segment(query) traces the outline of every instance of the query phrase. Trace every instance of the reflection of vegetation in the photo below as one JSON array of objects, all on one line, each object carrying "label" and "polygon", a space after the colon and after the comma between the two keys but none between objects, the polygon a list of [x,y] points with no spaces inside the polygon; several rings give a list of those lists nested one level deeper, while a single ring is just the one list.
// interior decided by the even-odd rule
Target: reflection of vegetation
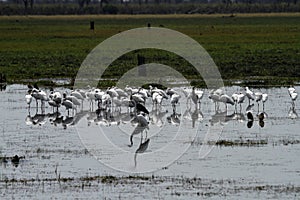
[{"label": "reflection of vegetation", "polygon": [[[137,27],[144,27],[150,22],[152,26],[162,26],[180,31],[198,41],[210,54],[219,68],[223,78],[228,79],[259,80],[261,76],[265,76],[264,84],[275,83],[286,83],[300,78],[300,14],[291,14],[249,15],[247,14],[229,18],[218,15],[206,16],[193,15],[141,16],[65,16],[39,17],[0,17],[0,25],[1,29],[0,36],[1,40],[0,57],[0,73],[5,73],[8,81],[12,82],[32,78],[75,77],[77,71],[85,57],[95,46],[105,39],[121,31]],[[171,66],[190,79],[194,80],[194,84],[199,85],[204,84],[198,81],[199,76],[191,66],[183,59],[174,54],[156,50],[142,50],[132,52],[122,56],[111,65],[104,74],[108,78],[118,78],[125,72],[137,65],[137,54],[141,54],[145,57],[146,63],[157,62]],[[95,31],[89,31],[89,20],[95,21]],[[106,81],[101,85],[106,86],[112,84]]]}]

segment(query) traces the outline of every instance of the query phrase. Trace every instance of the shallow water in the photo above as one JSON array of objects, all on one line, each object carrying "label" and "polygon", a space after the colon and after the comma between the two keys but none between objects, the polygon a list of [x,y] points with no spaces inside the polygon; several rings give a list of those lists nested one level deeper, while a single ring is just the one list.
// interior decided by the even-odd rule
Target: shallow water
[{"label": "shallow water", "polygon": [[[147,136],[150,140],[148,147],[145,152],[137,155],[136,164],[133,157],[120,156],[116,157],[118,166],[122,166],[128,171],[151,169],[153,163],[146,159],[147,155],[155,152],[171,141],[180,126],[187,136],[174,141],[179,148],[191,145],[178,160],[169,165],[164,163],[172,152],[164,152],[168,155],[154,157],[158,170],[149,173],[133,174],[115,170],[96,160],[91,153],[102,150],[101,158],[108,160],[113,157],[115,152],[109,153],[103,146],[92,149],[86,148],[83,138],[88,142],[92,142],[93,135],[89,135],[94,129],[103,131],[114,144],[128,152],[134,152],[138,149],[141,138],[137,134],[133,139],[133,147],[127,147],[130,143],[129,138],[135,127],[128,120],[128,115],[124,115],[119,124],[120,116],[116,114],[107,121],[94,122],[96,114],[86,111],[77,113],[71,122],[77,125],[68,124],[67,112],[62,107],[60,110],[63,121],[59,121],[57,117],[52,114],[52,108],[47,107],[43,116],[39,110],[37,115],[35,107],[28,110],[24,97],[28,87],[21,85],[8,85],[5,91],[0,92],[0,109],[1,113],[0,126],[0,146],[1,156],[11,157],[17,155],[26,157],[20,161],[19,166],[14,166],[10,161],[1,163],[0,198],[21,198],[54,197],[58,198],[79,197],[104,198],[138,199],[142,197],[150,199],[196,199],[200,196],[218,198],[225,195],[235,199],[272,198],[296,198],[300,191],[300,137],[299,133],[300,125],[298,116],[299,110],[299,100],[293,110],[286,88],[270,88],[261,90],[269,94],[269,99],[266,103],[264,112],[266,116],[263,128],[256,117],[251,129],[246,126],[248,122],[245,110],[248,105],[247,101],[242,105],[241,115],[234,115],[234,106],[229,106],[225,118],[215,114],[213,103],[208,98],[208,93],[206,89],[202,102],[200,111],[195,110],[194,106],[187,108],[184,97],[176,110],[178,117],[177,122],[172,113],[172,108],[166,100],[157,116],[152,114],[153,123],[150,123]],[[235,86],[226,88],[228,95],[242,88]],[[223,130],[221,134],[207,133],[214,128]],[[202,147],[201,155],[205,155],[206,151],[210,151],[209,155],[199,158],[199,151]],[[252,108],[254,114],[258,113],[258,108],[256,103]],[[149,103],[147,107],[151,112],[153,104]],[[84,110],[88,110],[89,104],[85,102]],[[213,145],[216,139],[223,142]],[[126,113],[126,109],[122,107],[122,113]],[[145,130],[142,135],[145,142]],[[66,91],[64,87],[57,90]],[[109,174],[114,178],[106,178]],[[295,88],[300,92],[300,86]],[[176,124],[180,118],[180,125]]]}]

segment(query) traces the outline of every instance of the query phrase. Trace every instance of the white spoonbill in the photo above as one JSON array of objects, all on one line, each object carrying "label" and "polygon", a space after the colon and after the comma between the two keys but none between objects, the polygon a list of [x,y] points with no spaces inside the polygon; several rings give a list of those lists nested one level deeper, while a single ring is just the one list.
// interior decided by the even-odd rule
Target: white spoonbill
[{"label": "white spoonbill", "polygon": [[36,89],[37,88],[33,88],[31,94],[34,98],[35,98],[37,107],[38,107],[38,100],[42,101],[41,102],[41,106],[45,105],[44,104],[44,101],[48,101],[47,95],[44,91]]},{"label": "white spoonbill", "polygon": [[62,103],[63,107],[64,105],[67,111],[68,111],[68,116],[69,114],[69,110],[72,109],[72,111],[76,110],[76,106],[72,101],[65,99],[64,99]]},{"label": "white spoonbill", "polygon": [[262,100],[262,92],[255,92],[255,100],[258,104],[259,102],[260,101]]},{"label": "white spoonbill", "polygon": [[290,97],[292,101],[292,106],[294,107],[295,106],[295,102],[298,96],[298,95],[294,87],[290,87],[289,89],[288,87],[288,90]]},{"label": "white spoonbill", "polygon": [[82,94],[83,93],[78,92],[80,91],[74,90],[76,91],[72,91],[70,95],[71,96],[73,96],[76,97],[79,101],[80,99],[82,104],[85,98]]},{"label": "white spoonbill", "polygon": [[258,91],[260,92],[256,92],[254,93],[255,97],[255,101],[257,102],[258,106],[258,112],[259,110],[259,103],[262,99],[262,92]]},{"label": "white spoonbill", "polygon": [[191,99],[192,89],[193,88],[188,87],[187,89],[186,87],[182,89],[182,91],[187,99],[186,104],[188,104]]},{"label": "white spoonbill", "polygon": [[237,97],[237,104],[241,105],[240,106],[240,113],[242,108],[242,103],[244,102],[245,98],[245,94],[244,94],[241,92],[240,92]]},{"label": "white spoonbill", "polygon": [[110,95],[111,98],[118,97],[119,97],[119,95],[117,91],[116,92],[115,88],[108,88],[106,92],[106,93]]},{"label": "white spoonbill", "polygon": [[233,100],[232,101],[232,97],[231,99],[228,95],[224,94],[222,96],[221,94],[219,101],[224,103],[227,111],[227,104],[235,105],[233,104],[235,104]]},{"label": "white spoonbill", "polygon": [[291,95],[292,102],[293,100],[294,102],[297,98],[298,94],[295,92],[294,91]]},{"label": "white spoonbill", "polygon": [[263,109],[264,111],[264,105],[265,103],[268,99],[268,94],[264,93],[262,95]]},{"label": "white spoonbill", "polygon": [[289,95],[290,95],[295,92],[296,92],[296,89],[295,88],[291,86],[291,87],[288,88]]},{"label": "white spoonbill", "polygon": [[232,97],[232,99],[236,105],[237,103],[238,97],[238,93],[233,93],[231,97]]},{"label": "white spoonbill", "polygon": [[238,95],[237,103],[240,104],[242,104],[243,103],[245,98],[245,94],[244,94],[240,92]]},{"label": "white spoonbill", "polygon": [[122,97],[128,97],[128,94],[123,90],[119,88],[115,87],[115,91],[117,92],[119,97],[121,98]]},{"label": "white spoonbill", "polygon": [[26,102],[28,105],[28,109],[30,109],[30,105],[32,101],[31,90],[28,90],[28,92],[25,96]]},{"label": "white spoonbill", "polygon": [[255,98],[254,93],[247,87],[245,88],[246,92],[246,96],[248,97],[249,103],[250,105],[250,100],[254,100]]},{"label": "white spoonbill", "polygon": [[68,95],[65,93],[63,94],[63,98],[70,101],[76,106],[80,106],[81,104],[79,100],[74,96]]},{"label": "white spoonbill", "polygon": [[209,99],[210,99],[214,102],[215,106],[215,110],[218,110],[219,108],[219,106],[220,98],[223,93],[224,92],[220,89],[215,90],[215,89],[211,91],[210,90]]},{"label": "white spoonbill", "polygon": [[159,89],[156,87],[152,88],[152,86],[148,86],[150,87],[150,91],[152,95],[154,92],[160,93],[158,94],[162,95],[163,98],[168,99],[168,97],[166,93],[166,92],[161,89]]},{"label": "white spoonbill", "polygon": [[157,105],[161,105],[162,104],[163,96],[157,92],[154,92],[152,95],[152,100],[153,104]]},{"label": "white spoonbill", "polygon": [[241,105],[243,102],[245,98],[245,95],[244,94],[240,92],[241,93],[236,93],[232,94],[232,100],[233,100],[235,104],[235,108],[237,111],[237,105],[240,104],[240,111],[241,109]]},{"label": "white spoonbill", "polygon": [[171,97],[171,100],[170,101],[173,108],[173,112],[177,111],[176,110],[176,105],[178,104],[179,100],[181,97],[179,94],[175,93],[173,93]]},{"label": "white spoonbill", "polygon": [[178,94],[176,90],[175,92],[175,90],[171,88],[167,88],[166,93],[168,95],[171,97],[173,94]]},{"label": "white spoonbill", "polygon": [[198,105],[199,103],[199,107],[201,102],[200,101],[203,97],[204,92],[201,90],[194,87],[192,89],[191,98],[197,109],[198,109]]},{"label": "white spoonbill", "polygon": [[55,93],[54,91],[51,87],[50,91],[48,104],[54,108],[57,108],[57,113],[58,111],[58,106],[59,108],[62,102],[62,98],[61,93],[57,91]]}]

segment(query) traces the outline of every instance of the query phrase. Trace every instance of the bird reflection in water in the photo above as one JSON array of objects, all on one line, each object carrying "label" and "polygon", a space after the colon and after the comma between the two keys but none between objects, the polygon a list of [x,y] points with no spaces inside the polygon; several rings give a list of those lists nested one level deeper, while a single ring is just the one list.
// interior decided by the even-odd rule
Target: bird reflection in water
[{"label": "bird reflection in water", "polygon": [[294,106],[293,106],[291,107],[290,108],[288,114],[289,118],[292,119],[297,119],[298,117],[298,115]]},{"label": "bird reflection in water", "polygon": [[171,125],[179,126],[180,124],[180,118],[181,114],[174,112],[169,116],[167,118],[168,123],[173,124]]},{"label": "bird reflection in water", "polygon": [[137,125],[130,136],[130,145],[129,143],[128,147],[132,147],[133,145],[133,137],[136,135],[141,134],[141,139],[144,131],[145,131],[146,135],[147,138],[147,130],[149,130],[149,126],[143,126]]},{"label": "bird reflection in water", "polygon": [[253,115],[251,111],[247,112],[247,119],[248,117],[247,127],[250,128],[253,126],[254,119]]},{"label": "bird reflection in water", "polygon": [[63,116],[57,115],[57,116],[51,123],[55,126],[59,125],[57,124],[62,124],[63,118]]},{"label": "bird reflection in water", "polygon": [[41,114],[37,113],[33,116],[31,116],[29,112],[27,116],[26,115],[25,121],[26,125],[37,125],[42,126],[47,123],[47,118],[51,124],[55,126],[62,124],[63,128],[66,129],[67,127],[76,125],[86,114],[87,116],[88,111],[82,111],[77,113],[73,116],[61,116],[61,113],[59,112],[49,113],[45,114]]},{"label": "bird reflection in water", "polygon": [[121,119],[120,112],[119,110],[111,111],[110,109],[106,110],[101,109],[97,109],[95,113],[97,115],[89,114],[88,120],[92,120],[90,119],[94,117],[93,123],[94,121],[96,125],[105,126],[111,126],[116,125],[117,127],[120,123]]},{"label": "bird reflection in water", "polygon": [[48,116],[45,114],[39,114],[37,113],[33,116],[32,116],[29,114],[27,115],[25,119],[25,123],[28,125],[37,125],[41,126],[45,124]]},{"label": "bird reflection in water", "polygon": [[233,115],[227,115],[227,111],[222,112],[218,112],[218,110],[213,116],[212,114],[210,121],[209,119],[211,126],[214,126],[215,124],[219,124],[223,125],[229,121],[233,119],[232,118],[231,116]]},{"label": "bird reflection in water", "polygon": [[264,121],[265,116],[264,113],[260,113],[258,116],[259,122],[259,126],[263,128],[265,124]]},{"label": "bird reflection in water", "polygon": [[137,165],[137,155],[140,154],[144,153],[148,148],[148,146],[150,141],[149,137],[147,140],[147,138],[143,141],[141,137],[141,140],[139,148],[135,151],[134,160],[135,168]]},{"label": "bird reflection in water", "polygon": [[73,124],[74,118],[75,117],[66,116],[62,121],[62,127],[63,125],[64,129],[68,129],[66,128],[70,126]]},{"label": "bird reflection in water", "polygon": [[195,128],[195,125],[196,121],[203,121],[203,114],[200,109],[200,108],[195,107],[194,111],[192,111],[191,107],[188,105],[184,113],[183,114],[183,119],[189,120],[192,121],[192,128]]},{"label": "bird reflection in water", "polygon": [[[141,113],[143,112],[140,113],[135,115],[135,116],[132,120],[136,125],[134,126],[136,126],[131,135],[130,136],[130,143],[128,146],[128,147],[132,147],[133,145],[133,137],[136,135],[140,134],[140,139],[141,137],[140,143],[138,148],[135,152],[134,159],[134,164],[136,168],[137,162],[137,154],[139,154],[143,153],[147,150],[150,139],[147,138],[147,130],[149,130],[149,120],[145,117],[145,113]],[[143,137],[144,135],[145,132],[145,138]]]},{"label": "bird reflection in water", "polygon": [[162,127],[164,124],[164,122],[163,118],[164,118],[167,112],[168,111],[162,111],[162,108],[160,107],[158,107],[154,105],[152,108],[152,110],[149,114],[151,123],[153,125],[157,125],[155,126]]},{"label": "bird reflection in water", "polygon": [[[262,129],[265,125],[265,122],[264,121],[268,116],[266,112],[261,112],[256,115],[256,116],[258,119],[258,124]],[[250,112],[247,112],[247,116],[248,120],[247,125],[248,128],[252,128],[253,127],[254,119],[255,121],[252,111],[248,111]]]}]

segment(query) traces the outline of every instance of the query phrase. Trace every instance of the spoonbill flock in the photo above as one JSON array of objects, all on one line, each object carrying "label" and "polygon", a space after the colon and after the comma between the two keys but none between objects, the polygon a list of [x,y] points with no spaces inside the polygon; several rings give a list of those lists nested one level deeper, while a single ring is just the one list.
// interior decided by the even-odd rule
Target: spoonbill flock
[{"label": "spoonbill flock", "polygon": [[[178,89],[168,88],[165,90],[150,86],[148,90],[141,87],[135,88],[127,86],[123,89],[116,87],[110,87],[105,90],[96,88],[85,89],[87,90],[79,89],[73,90],[68,93],[66,92],[62,93],[51,88],[49,94],[42,90],[36,85],[28,85],[28,91],[25,96],[26,102],[30,108],[33,99],[35,100],[37,109],[40,102],[41,107],[44,107],[46,102],[48,102],[49,106],[58,111],[59,107],[64,106],[67,111],[71,110],[75,111],[83,106],[84,101],[88,101],[91,109],[96,104],[98,109],[108,109],[110,108],[121,109],[121,107],[126,107],[130,110],[133,109],[146,114],[150,114],[145,107],[146,101],[152,101],[152,104],[156,106],[161,106],[164,101],[169,102],[172,106],[174,112],[176,112],[176,107],[180,102],[182,93],[186,98],[186,104],[194,104],[196,108],[200,108],[201,102],[204,95],[204,91],[195,87],[191,87]],[[263,93],[259,90],[255,92],[251,91],[248,87],[245,87],[245,92],[236,92],[231,95],[225,93],[224,89],[214,89],[210,91],[208,97],[215,105],[216,110],[219,109],[220,103],[224,104],[226,110],[228,109],[228,105],[235,106],[235,110],[239,104],[240,108],[247,97],[249,106],[254,101],[256,102],[259,110],[261,102],[264,110],[265,104],[268,99],[268,93]],[[298,95],[294,87],[288,87],[288,93],[294,106]]]}]

